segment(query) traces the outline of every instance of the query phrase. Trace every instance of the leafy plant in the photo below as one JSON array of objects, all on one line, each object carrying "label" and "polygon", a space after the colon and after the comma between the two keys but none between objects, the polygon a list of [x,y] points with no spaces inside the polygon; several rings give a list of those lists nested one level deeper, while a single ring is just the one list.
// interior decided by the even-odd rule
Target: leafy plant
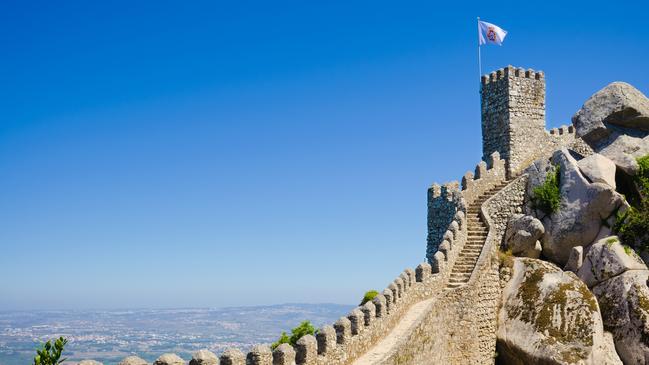
[{"label": "leafy plant", "polygon": [[639,169],[637,175],[635,175],[635,180],[638,187],[643,198],[647,198],[646,197],[649,193],[649,155],[647,155],[636,159],[639,166]]},{"label": "leafy plant", "polygon": [[613,228],[623,242],[643,251],[649,250],[649,154],[637,159],[639,170],[637,174],[634,178],[636,184],[640,192],[640,201],[636,204],[625,211],[624,213],[618,212],[616,216],[616,221]]},{"label": "leafy plant", "polygon": [[550,214],[557,211],[559,208],[561,199],[560,192],[560,167],[556,166],[553,172],[548,173],[545,182],[541,185],[534,188],[533,193],[532,202],[535,209],[539,209],[545,213]]},{"label": "leafy plant", "polygon": [[643,198],[639,208],[631,207],[625,212],[617,215],[616,223],[613,228],[622,241],[637,248],[647,249],[649,244],[649,198]]},{"label": "leafy plant", "polygon": [[36,350],[37,354],[34,358],[33,365],[57,365],[62,363],[67,359],[65,358],[61,359],[61,355],[68,340],[63,337],[60,337],[52,344],[51,340],[48,340],[41,348]]},{"label": "leafy plant", "polygon": [[283,343],[289,343],[292,347],[296,345],[298,340],[305,335],[309,334],[311,335],[315,335],[316,331],[315,327],[308,320],[302,322],[296,327],[291,330],[291,336],[289,337],[286,332],[282,332],[280,338],[274,343],[270,346],[273,350]]},{"label": "leafy plant", "polygon": [[368,302],[372,301],[375,297],[379,295],[379,292],[375,290],[370,290],[365,293],[363,298],[359,306],[361,306],[367,303]]},{"label": "leafy plant", "polygon": [[273,350],[277,348],[280,345],[286,343],[290,344],[290,338],[287,334],[286,332],[282,332],[279,339],[271,345],[271,347]]}]

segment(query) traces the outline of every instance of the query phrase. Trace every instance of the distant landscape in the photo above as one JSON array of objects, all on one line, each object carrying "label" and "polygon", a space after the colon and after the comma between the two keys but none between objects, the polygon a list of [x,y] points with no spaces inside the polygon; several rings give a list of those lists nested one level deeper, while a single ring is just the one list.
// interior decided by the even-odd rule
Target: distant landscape
[{"label": "distant landscape", "polygon": [[11,311],[0,312],[0,365],[22,365],[31,364],[35,348],[42,342],[54,337],[65,336],[70,340],[65,353],[70,364],[85,358],[101,361],[106,365],[116,364],[127,355],[135,354],[151,362],[163,353],[173,352],[188,361],[195,350],[206,348],[218,354],[227,347],[236,347],[246,352],[253,344],[274,342],[282,331],[288,331],[302,320],[310,320],[316,327],[332,323],[351,309],[352,305],[324,304],[282,304],[282,305],[209,309],[119,310],[75,311]]}]

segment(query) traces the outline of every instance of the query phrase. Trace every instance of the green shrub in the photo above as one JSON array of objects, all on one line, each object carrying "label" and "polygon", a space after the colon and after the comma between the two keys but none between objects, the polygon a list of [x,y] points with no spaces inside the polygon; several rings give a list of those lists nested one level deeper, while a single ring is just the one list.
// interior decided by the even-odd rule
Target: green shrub
[{"label": "green shrub", "polygon": [[545,181],[542,185],[538,186],[533,189],[533,195],[532,202],[535,209],[539,209],[545,213],[550,214],[557,211],[559,209],[561,197],[560,194],[560,167],[556,166],[554,171],[548,174]]},{"label": "green shrub", "polygon": [[271,345],[271,347],[273,350],[275,349],[280,345],[285,343],[289,343],[290,345],[290,338],[287,334],[286,332],[282,332],[282,333],[279,339]]},{"label": "green shrub", "polygon": [[616,222],[613,229],[624,243],[631,245],[639,249],[645,250],[649,249],[649,199],[643,198],[642,203],[639,208],[631,207],[625,213],[617,215]]},{"label": "green shrub", "polygon": [[639,171],[635,177],[636,183],[643,197],[645,197],[649,191],[649,155],[647,155],[636,159],[639,166]]},{"label": "green shrub", "polygon": [[640,193],[639,202],[630,208],[624,213],[617,213],[616,222],[613,228],[623,242],[641,250],[649,250],[649,154],[637,159],[639,170],[634,179]]},{"label": "green shrub", "polygon": [[316,331],[314,326],[308,320],[302,322],[296,327],[291,330],[291,336],[289,337],[286,332],[282,332],[280,338],[274,343],[270,346],[273,350],[283,343],[287,343],[291,345],[291,346],[295,346],[298,340],[305,335],[309,334],[311,335],[315,335]]},{"label": "green shrub", "polygon": [[64,347],[67,343],[67,339],[60,337],[53,344],[48,340],[41,348],[36,350],[37,354],[34,358],[33,365],[57,365],[62,363],[66,360],[65,358],[61,359],[61,357]]},{"label": "green shrub", "polygon": [[370,290],[365,293],[363,298],[360,304],[359,305],[361,306],[371,301],[378,295],[379,295],[379,292],[375,290]]}]

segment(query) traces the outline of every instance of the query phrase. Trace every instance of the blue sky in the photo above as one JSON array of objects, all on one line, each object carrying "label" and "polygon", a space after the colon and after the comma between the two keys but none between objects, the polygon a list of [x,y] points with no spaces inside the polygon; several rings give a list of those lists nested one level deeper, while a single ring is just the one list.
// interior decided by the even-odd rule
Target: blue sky
[{"label": "blue sky", "polygon": [[405,268],[425,259],[426,189],[432,182],[454,180],[476,165],[481,156],[476,33],[476,15],[510,31],[503,47],[482,48],[484,73],[509,64],[546,71],[548,128],[570,123],[570,117],[593,92],[615,80],[627,81],[649,94],[649,32],[646,3],[545,2],[532,4],[497,2],[343,2],[33,2],[15,1],[0,4],[0,280],[0,309],[171,307],[207,307],[298,302],[356,303],[366,289],[381,289]]}]

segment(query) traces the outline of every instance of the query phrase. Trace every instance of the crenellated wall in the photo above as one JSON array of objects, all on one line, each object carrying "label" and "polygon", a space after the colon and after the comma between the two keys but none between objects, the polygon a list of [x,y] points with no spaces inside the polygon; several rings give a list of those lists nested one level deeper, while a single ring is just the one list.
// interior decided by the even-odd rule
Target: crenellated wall
[{"label": "crenellated wall", "polygon": [[481,77],[481,120],[483,140],[483,160],[487,161],[489,157],[494,151],[498,151],[503,159],[507,161],[506,169],[509,177],[516,176],[536,159],[549,155],[554,151],[563,147],[567,147],[583,154],[590,154],[590,148],[575,135],[573,126],[563,126],[546,132],[545,109],[545,74],[541,71],[527,70],[508,66]]},{"label": "crenellated wall", "polygon": [[496,319],[500,293],[498,265],[496,254],[502,240],[507,221],[511,215],[522,210],[524,196],[528,175],[522,175],[514,180],[484,203],[481,212],[489,228],[489,232],[476,266],[467,285],[451,290],[447,290],[436,301],[432,308],[404,341],[404,345],[380,365],[493,364],[496,344]]},{"label": "crenellated wall", "polygon": [[[431,186],[427,193],[428,217],[426,262],[413,269],[406,269],[374,300],[353,310],[335,323],[321,327],[315,336],[307,335],[301,338],[294,347],[284,343],[272,351],[268,345],[256,345],[246,354],[236,349],[228,349],[218,357],[206,350],[199,353],[223,365],[350,365],[387,337],[414,308],[422,312],[409,325],[407,333],[392,342],[390,349],[371,363],[377,365],[494,364],[496,319],[500,290],[496,252],[500,246],[507,222],[513,213],[521,212],[528,175],[515,177],[534,160],[547,156],[559,148],[567,147],[586,156],[593,152],[576,134],[572,125],[545,131],[545,75],[541,72],[508,67],[482,77],[482,108],[483,160],[463,176],[461,181]],[[487,237],[467,283],[458,287],[448,288],[450,274],[468,238],[467,209],[474,214],[471,222],[475,222],[478,204],[508,179],[514,179],[480,205],[480,214],[488,229]],[[176,365],[185,361],[172,354],[164,354],[153,365]],[[146,363],[134,357],[120,365],[141,365]],[[205,362],[195,357],[189,365],[199,365]],[[462,261],[467,270],[464,274],[467,278],[471,267]],[[479,248],[468,247],[476,255]]]},{"label": "crenellated wall", "polygon": [[489,157],[488,162],[481,161],[476,165],[475,170],[465,173],[461,181],[461,189],[457,182],[453,182],[442,185],[433,184],[428,190],[428,219],[427,252],[426,256],[429,262],[435,266],[434,256],[437,252],[446,250],[444,243],[448,229],[457,212],[465,214],[467,207],[475,202],[478,197],[491,189],[506,179],[506,162],[500,158],[499,152],[493,152]]},{"label": "crenellated wall", "polygon": [[500,158],[500,153],[496,151],[488,155],[487,162],[480,161],[473,172],[469,171],[465,173],[462,179],[462,196],[465,198],[467,206],[473,204],[479,196],[483,194],[506,179],[506,161]]},{"label": "crenellated wall", "polygon": [[459,184],[456,181],[442,185],[434,184],[428,189],[427,200],[428,204],[427,228],[428,226],[426,257],[430,263],[434,254],[438,251],[440,246],[444,239],[444,236],[457,211],[465,211],[466,209],[464,200],[459,188]]},{"label": "crenellated wall", "polygon": [[[383,292],[372,301],[356,308],[333,324],[324,326],[318,330],[316,336],[307,335],[301,338],[295,347],[285,344],[281,345],[272,352],[268,345],[255,345],[247,355],[237,349],[228,349],[219,356],[220,364],[243,365],[345,365],[351,364],[389,334],[413,305],[426,300],[435,300],[446,293],[445,288],[454,262],[466,241],[467,233],[467,225],[464,211],[457,209],[444,229],[443,238],[443,250],[438,251],[433,259],[434,267],[427,263],[423,263],[417,266],[416,270],[407,269],[391,282]],[[153,365],[178,365],[171,360],[179,358],[172,354],[163,354]],[[410,347],[411,343],[404,338],[395,347],[395,351]],[[463,205],[463,198],[458,189],[459,184],[455,183],[454,197]],[[201,365],[200,359],[193,359],[190,364]],[[383,361],[392,357],[394,351],[386,355]]]}]

